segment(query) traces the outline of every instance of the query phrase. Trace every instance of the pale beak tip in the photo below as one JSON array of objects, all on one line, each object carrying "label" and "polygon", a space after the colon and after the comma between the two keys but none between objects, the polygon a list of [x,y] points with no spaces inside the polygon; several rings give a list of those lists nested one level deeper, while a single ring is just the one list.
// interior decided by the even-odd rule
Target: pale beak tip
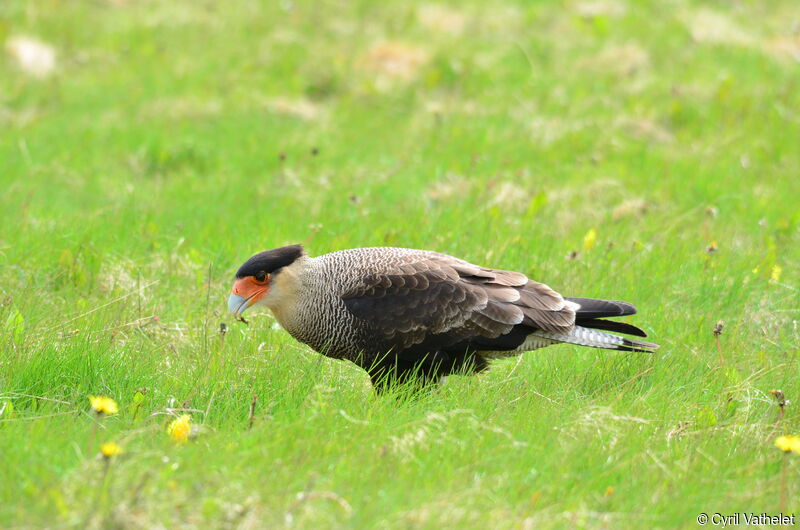
[{"label": "pale beak tip", "polygon": [[239,317],[247,308],[247,299],[238,295],[231,293],[228,299],[228,306],[229,312],[233,314],[235,317]]}]

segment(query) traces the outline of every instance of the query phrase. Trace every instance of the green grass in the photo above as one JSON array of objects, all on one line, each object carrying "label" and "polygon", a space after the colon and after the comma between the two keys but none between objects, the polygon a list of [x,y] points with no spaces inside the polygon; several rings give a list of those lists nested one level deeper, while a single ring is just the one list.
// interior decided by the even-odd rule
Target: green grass
[{"label": "green grass", "polygon": [[[0,527],[323,527],[386,528],[693,527],[698,513],[779,512],[782,456],[772,443],[776,435],[800,432],[800,409],[792,403],[781,421],[770,389],[782,388],[790,400],[800,402],[800,229],[800,41],[795,0],[723,2],[465,2],[435,7],[417,2],[343,2],[2,0],[0,9],[0,146]],[[631,300],[641,312],[630,319],[662,346],[655,355],[617,353],[561,345],[500,362],[478,377],[453,377],[431,393],[376,396],[360,368],[321,357],[294,341],[266,313],[253,313],[248,327],[228,319],[225,300],[235,270],[252,252],[302,242],[313,255],[355,246],[391,245],[440,250],[477,263],[524,272],[566,294]],[[20,35],[40,39],[56,49],[56,70],[41,79],[23,72],[10,49]],[[202,430],[190,443],[178,447],[167,438],[166,424],[183,407]],[[110,395],[120,403],[120,413],[99,421],[89,412],[89,394]],[[788,460],[788,512],[800,508],[799,456]],[[117,441],[125,451],[106,466],[97,451],[105,441]],[[720,363],[712,329],[723,319]],[[584,249],[584,236],[595,228],[597,244]],[[252,395],[257,396],[252,428],[248,428]],[[137,411],[135,394],[147,389]]]}]

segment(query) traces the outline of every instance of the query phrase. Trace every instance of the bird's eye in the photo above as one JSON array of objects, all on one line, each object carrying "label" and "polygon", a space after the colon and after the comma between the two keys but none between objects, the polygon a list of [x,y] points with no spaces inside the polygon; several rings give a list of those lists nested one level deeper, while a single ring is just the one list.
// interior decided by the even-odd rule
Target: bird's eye
[{"label": "bird's eye", "polygon": [[260,271],[254,276],[256,281],[260,283],[266,281],[267,275],[268,274],[264,271]]}]

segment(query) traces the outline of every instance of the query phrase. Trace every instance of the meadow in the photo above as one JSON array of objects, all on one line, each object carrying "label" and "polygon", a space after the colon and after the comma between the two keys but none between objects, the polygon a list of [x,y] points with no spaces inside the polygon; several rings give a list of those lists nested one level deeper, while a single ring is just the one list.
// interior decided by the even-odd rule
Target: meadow
[{"label": "meadow", "polygon": [[[182,0],[3,0],[0,4],[0,430],[0,528],[689,528],[700,513],[795,513],[800,507],[800,455],[780,453],[775,438],[800,432],[800,17],[795,0],[481,2]],[[364,372],[352,364],[325,359],[289,337],[266,311],[249,312],[247,326],[228,317],[226,300],[236,268],[255,251],[301,242],[312,256],[349,247],[388,245],[439,250],[479,264],[523,272],[566,295],[630,300],[640,311],[630,319],[662,347],[654,354],[615,352],[558,345],[499,362],[477,377],[454,376],[429,392],[375,395]],[[168,424],[189,414],[193,433],[184,444],[168,434]],[[88,396],[109,396],[119,405],[116,414],[94,413]],[[102,457],[100,446],[111,441],[122,451]],[[771,391],[779,388],[791,403],[781,408]]]}]

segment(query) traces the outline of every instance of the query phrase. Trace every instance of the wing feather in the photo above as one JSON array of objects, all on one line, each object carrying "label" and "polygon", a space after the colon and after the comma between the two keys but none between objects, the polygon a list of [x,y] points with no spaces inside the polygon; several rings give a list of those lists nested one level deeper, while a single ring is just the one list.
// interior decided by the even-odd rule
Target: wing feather
[{"label": "wing feather", "polygon": [[528,281],[520,291],[520,299],[521,305],[538,309],[552,311],[560,311],[565,307],[566,303],[563,297],[548,286],[544,284],[533,281]]},{"label": "wing feather", "polygon": [[480,267],[446,255],[421,252],[414,255],[406,255],[387,265],[384,271],[366,276],[359,284],[341,296],[348,311],[386,339],[386,343],[396,348],[406,348],[423,343],[434,343],[439,347],[455,344],[489,345],[492,339],[508,335],[520,325],[525,331],[513,333],[513,342],[522,342],[527,334],[536,330],[566,332],[575,324],[575,312],[563,297],[546,285],[530,280],[522,273]]},{"label": "wing feather", "polygon": [[502,304],[495,301],[489,301],[487,305],[483,309],[479,310],[479,313],[499,323],[509,325],[516,325],[522,323],[525,317],[524,313],[519,307],[508,304]]}]

